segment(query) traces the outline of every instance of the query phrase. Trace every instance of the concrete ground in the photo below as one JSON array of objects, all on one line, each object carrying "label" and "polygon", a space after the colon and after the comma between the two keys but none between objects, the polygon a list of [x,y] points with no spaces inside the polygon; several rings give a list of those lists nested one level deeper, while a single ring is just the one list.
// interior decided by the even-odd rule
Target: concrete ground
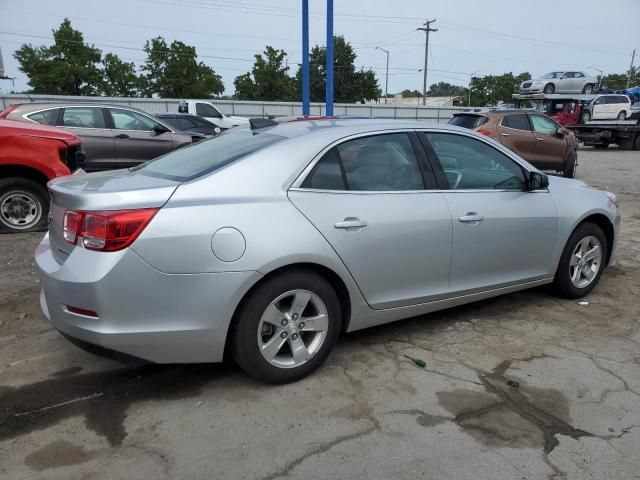
[{"label": "concrete ground", "polygon": [[[312,478],[383,479],[395,478],[460,479],[619,479],[640,478],[640,165],[640,152],[583,150],[579,155],[578,178],[618,193],[624,219],[616,264],[608,269],[585,305],[551,296],[546,289],[536,289],[344,336],[326,365],[309,378],[294,384],[274,387],[253,382],[233,365],[165,366],[130,367],[90,355],[71,345],[49,326],[38,309],[38,288],[32,257],[41,234],[0,236],[0,479],[241,479]],[[403,357],[407,354],[427,360],[426,368],[420,369]],[[506,386],[506,380],[518,381],[519,388]]]}]

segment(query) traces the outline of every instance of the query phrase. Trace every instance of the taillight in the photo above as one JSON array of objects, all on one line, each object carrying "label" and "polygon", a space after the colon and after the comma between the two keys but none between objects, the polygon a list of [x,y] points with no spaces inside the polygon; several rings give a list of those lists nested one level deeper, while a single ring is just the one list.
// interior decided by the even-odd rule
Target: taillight
[{"label": "taillight", "polygon": [[477,132],[483,135],[487,136],[491,136],[491,132],[488,130],[482,129],[478,129]]},{"label": "taillight", "polygon": [[83,247],[91,250],[111,252],[121,250],[131,245],[149,223],[158,210],[156,207],[146,209],[82,212],[67,210],[64,215],[63,228],[63,235],[66,241],[75,245],[81,237]]}]

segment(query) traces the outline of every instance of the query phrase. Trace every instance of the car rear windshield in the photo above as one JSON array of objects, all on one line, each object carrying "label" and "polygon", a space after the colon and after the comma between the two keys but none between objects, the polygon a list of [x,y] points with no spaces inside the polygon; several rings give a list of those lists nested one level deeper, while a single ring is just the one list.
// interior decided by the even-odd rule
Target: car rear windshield
[{"label": "car rear windshield", "polygon": [[447,123],[454,125],[465,128],[471,129],[475,129],[487,122],[488,118],[484,116],[480,115],[470,114],[460,114],[455,116]]},{"label": "car rear windshield", "polygon": [[205,141],[201,141],[190,146],[182,148],[131,169],[143,174],[182,182],[191,180],[209,173],[285,139],[286,137],[268,133],[261,133],[248,130],[238,130],[225,133]]}]

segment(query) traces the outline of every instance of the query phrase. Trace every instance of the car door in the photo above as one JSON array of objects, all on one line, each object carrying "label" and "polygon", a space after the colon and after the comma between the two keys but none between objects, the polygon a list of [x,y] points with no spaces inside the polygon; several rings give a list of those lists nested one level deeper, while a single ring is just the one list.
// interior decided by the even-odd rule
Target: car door
[{"label": "car door", "polygon": [[105,116],[104,108],[97,106],[68,106],[61,109],[57,125],[76,133],[81,139],[86,156],[85,164],[83,168],[87,171],[99,171],[117,168],[117,162],[115,149],[114,132],[108,126]]},{"label": "car door", "polygon": [[534,156],[534,136],[532,131],[526,114],[521,113],[509,114],[504,115],[496,127],[499,135],[499,139],[502,144],[519,155],[523,158],[529,161],[533,160]]},{"label": "car door", "polygon": [[360,136],[346,140],[332,147],[324,153],[298,187],[289,190],[289,199],[313,224],[332,246],[353,276],[368,304],[377,309],[416,304],[440,298],[448,294],[452,235],[451,219],[443,194],[435,189],[436,185],[432,171],[425,166],[426,158],[413,131]]},{"label": "car door", "polygon": [[606,102],[606,96],[600,96],[595,99],[592,106],[592,119],[595,120],[607,119],[609,114],[608,111],[609,106]]},{"label": "car door", "polygon": [[545,115],[537,114],[529,114],[529,118],[533,129],[535,144],[532,164],[540,169],[558,169],[562,167],[567,154],[567,141],[565,135],[561,126]]},{"label": "car door", "polygon": [[569,92],[573,91],[574,85],[575,80],[573,72],[565,72],[560,78],[557,82],[558,82],[558,87],[557,92]]},{"label": "car door", "polygon": [[[557,231],[557,212],[552,198],[547,190],[525,191],[527,172],[521,165],[485,140],[472,137],[461,133],[428,132],[421,135],[435,169],[441,169],[445,172],[447,183],[444,195],[452,216],[453,242],[450,284],[452,295],[462,295],[552,277],[554,269],[551,264]],[[447,158],[448,168],[442,158]]]},{"label": "car door", "polygon": [[131,110],[110,107],[108,110],[114,130],[115,146],[118,168],[128,168],[167,153],[173,149],[173,137],[171,132],[155,133],[154,128],[161,125],[154,119],[141,113]]}]

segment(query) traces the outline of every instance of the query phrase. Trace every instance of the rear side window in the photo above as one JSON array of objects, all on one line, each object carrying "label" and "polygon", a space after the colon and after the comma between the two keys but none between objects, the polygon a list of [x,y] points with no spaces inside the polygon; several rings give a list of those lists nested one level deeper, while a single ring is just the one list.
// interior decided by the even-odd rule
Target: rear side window
[{"label": "rear side window", "polygon": [[42,124],[50,125],[54,125],[56,124],[59,112],[60,109],[52,109],[34,113],[27,115],[29,119]]},{"label": "rear side window", "polygon": [[[311,185],[329,184],[339,185],[338,172],[344,177],[343,188],[354,191],[387,191],[420,190],[425,189],[421,169],[407,133],[393,133],[359,138],[347,141],[339,145],[326,154],[318,163],[310,175],[305,181],[302,186],[306,188],[323,188]],[[335,167],[336,160],[340,163]]]},{"label": "rear side window", "polygon": [[538,115],[531,115],[530,118],[535,132],[547,134],[555,134],[558,128],[557,124],[546,116]]},{"label": "rear side window", "polygon": [[216,170],[285,139],[283,136],[266,133],[259,133],[246,130],[239,130],[226,133],[206,141],[199,142],[188,147],[181,148],[161,157],[130,169],[148,175],[182,182],[191,180]]},{"label": "rear side window", "polygon": [[81,128],[106,128],[106,123],[103,114],[102,109],[98,107],[76,107],[72,108],[65,108],[63,112],[61,126]]},{"label": "rear side window", "polygon": [[519,114],[515,115],[508,115],[502,118],[501,125],[504,127],[510,128],[518,130],[524,130],[529,131],[530,127],[529,122],[525,114]]},{"label": "rear side window", "polygon": [[479,127],[488,121],[487,117],[481,115],[467,114],[459,114],[461,115],[456,115],[448,122],[449,124],[469,129],[474,129]]},{"label": "rear side window", "polygon": [[303,188],[327,190],[345,190],[345,184],[339,157],[336,149],[333,148],[323,156],[323,158],[317,163],[312,171],[302,184]]}]

